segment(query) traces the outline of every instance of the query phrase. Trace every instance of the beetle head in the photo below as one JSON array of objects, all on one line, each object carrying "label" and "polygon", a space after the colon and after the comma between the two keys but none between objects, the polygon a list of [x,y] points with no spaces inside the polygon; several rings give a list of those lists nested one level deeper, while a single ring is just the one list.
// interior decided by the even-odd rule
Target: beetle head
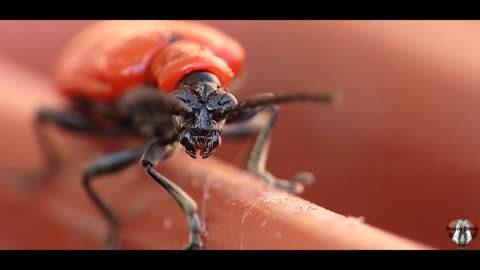
[{"label": "beetle head", "polygon": [[217,82],[197,80],[189,83],[181,84],[179,89],[173,94],[179,99],[186,104],[192,110],[174,116],[177,130],[180,139],[180,143],[185,147],[185,152],[195,159],[198,150],[202,158],[206,158],[212,155],[214,151],[221,143],[221,133],[227,117],[227,114],[236,107],[238,103],[235,97],[226,91],[217,83]]}]

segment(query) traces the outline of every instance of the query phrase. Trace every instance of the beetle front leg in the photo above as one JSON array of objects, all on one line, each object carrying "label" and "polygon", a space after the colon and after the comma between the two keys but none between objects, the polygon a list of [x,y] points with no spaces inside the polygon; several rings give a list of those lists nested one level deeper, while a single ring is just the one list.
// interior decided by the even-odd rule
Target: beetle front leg
[{"label": "beetle front leg", "polygon": [[[226,138],[241,137],[257,134],[253,149],[251,150],[247,165],[247,169],[261,178],[267,183],[285,191],[297,194],[303,192],[304,186],[312,184],[315,180],[313,174],[306,172],[300,172],[293,176],[289,181],[276,178],[266,170],[266,165],[270,143],[270,135],[278,114],[278,109],[274,106],[268,106],[270,107],[253,110],[246,110],[238,114],[234,119],[229,119],[232,121],[227,121],[228,125],[226,126],[222,136]],[[270,115],[266,118],[254,118],[259,113],[266,110]]]},{"label": "beetle front leg", "polygon": [[177,146],[172,144],[165,145],[160,141],[153,141],[147,148],[141,160],[142,164],[149,176],[164,188],[176,201],[181,208],[187,215],[187,220],[190,233],[189,236],[189,243],[186,249],[193,250],[201,249],[203,245],[201,237],[202,226],[199,218],[197,214],[197,204],[191,197],[178,186],[165,177],[159,174],[153,167],[159,162],[169,158]]}]

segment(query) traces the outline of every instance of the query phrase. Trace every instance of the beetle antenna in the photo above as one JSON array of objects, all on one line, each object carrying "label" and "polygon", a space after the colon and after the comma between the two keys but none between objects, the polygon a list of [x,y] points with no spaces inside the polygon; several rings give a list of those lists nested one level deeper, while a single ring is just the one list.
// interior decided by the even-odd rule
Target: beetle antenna
[{"label": "beetle antenna", "polygon": [[118,102],[118,107],[122,110],[129,112],[136,109],[136,108],[153,104],[160,108],[165,108],[170,114],[174,115],[178,115],[182,113],[191,111],[191,108],[173,95],[158,90],[156,87],[148,85],[141,85],[133,91],[130,91],[120,98]]},{"label": "beetle antenna", "polygon": [[251,109],[271,105],[292,102],[296,102],[309,101],[314,102],[333,103],[336,99],[337,95],[326,93],[296,93],[292,94],[287,94],[271,95],[259,96],[248,99],[241,102],[239,104],[235,110],[240,111],[247,109]]}]

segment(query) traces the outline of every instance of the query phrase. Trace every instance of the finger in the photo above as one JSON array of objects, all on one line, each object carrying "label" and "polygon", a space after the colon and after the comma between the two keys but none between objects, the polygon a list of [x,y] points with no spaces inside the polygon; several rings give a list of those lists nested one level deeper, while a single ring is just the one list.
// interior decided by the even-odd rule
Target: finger
[{"label": "finger", "polygon": [[[213,158],[206,160],[193,160],[179,151],[173,158],[158,166],[158,170],[174,181],[195,199],[206,219],[205,249],[422,249],[428,247],[367,225],[286,193],[267,189],[259,179]],[[47,188],[31,193],[16,191],[7,186],[0,187],[0,211],[11,217],[0,222],[1,242],[2,248],[56,248],[61,249],[76,248],[100,248],[102,236],[106,236],[107,226],[81,187],[81,175],[85,165],[102,151],[89,141],[58,130],[56,140],[64,151],[64,156],[68,160]],[[122,172],[103,177],[96,187],[120,217],[122,248],[135,249],[182,249],[187,242],[188,230],[184,215],[174,200],[148,177],[140,166],[134,166]],[[2,141],[3,153],[17,152],[24,154],[15,156],[2,155],[2,161],[8,160],[14,165],[39,156],[38,151],[33,151],[35,143],[28,123],[36,107],[55,96],[48,93],[49,86],[48,81],[25,70],[1,61],[0,74],[2,85],[15,85],[19,88],[30,89],[34,86],[38,91],[10,91],[5,94],[8,98],[0,100],[0,108],[9,113],[0,113],[2,129],[11,132],[11,142]],[[61,106],[60,102],[52,102],[51,106]],[[17,133],[17,140],[13,140],[13,134]],[[20,143],[18,134],[22,134]]]},{"label": "finger", "polygon": [[[423,228],[443,228],[452,220],[462,217],[474,220],[480,211],[480,204],[475,195],[480,188],[480,173],[478,153],[480,146],[480,129],[478,123],[480,92],[480,77],[476,74],[480,64],[478,26],[477,21],[268,21],[228,22],[212,21],[211,23],[239,38],[246,48],[249,66],[249,79],[239,93],[246,96],[260,92],[313,91],[341,91],[344,95],[342,105],[335,108],[311,106],[282,106],[272,139],[268,167],[278,175],[293,175],[299,168],[313,172],[318,182],[308,189],[304,196],[316,203],[346,213],[366,216],[378,226],[447,249],[458,249],[443,231],[424,230],[412,225],[413,220]],[[226,142],[221,153],[222,158],[229,160],[244,146]],[[473,241],[467,248],[480,248],[480,241]],[[454,198],[455,203],[447,206],[445,198]]]}]

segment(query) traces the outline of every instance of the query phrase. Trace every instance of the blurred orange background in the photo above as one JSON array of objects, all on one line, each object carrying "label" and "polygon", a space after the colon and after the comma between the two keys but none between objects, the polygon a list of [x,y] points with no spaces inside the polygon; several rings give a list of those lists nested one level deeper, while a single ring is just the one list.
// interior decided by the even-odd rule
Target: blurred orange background
[{"label": "blurred orange background", "polygon": [[[287,178],[301,170],[309,170],[317,176],[317,183],[301,196],[323,207],[344,215],[364,216],[367,223],[442,249],[458,249],[448,237],[445,228],[450,221],[461,218],[468,218],[476,225],[480,224],[480,203],[476,197],[480,187],[480,78],[477,74],[480,69],[480,22],[476,21],[205,21],[238,39],[247,51],[248,79],[238,93],[239,98],[262,92],[309,91],[334,91],[343,93],[342,103],[334,108],[298,105],[283,106],[273,136],[268,167],[275,175]],[[57,53],[65,41],[90,21],[0,21],[0,55],[10,58],[49,76]],[[233,161],[245,142],[225,141],[215,157]],[[469,244],[468,249],[479,249],[480,239]]]}]

